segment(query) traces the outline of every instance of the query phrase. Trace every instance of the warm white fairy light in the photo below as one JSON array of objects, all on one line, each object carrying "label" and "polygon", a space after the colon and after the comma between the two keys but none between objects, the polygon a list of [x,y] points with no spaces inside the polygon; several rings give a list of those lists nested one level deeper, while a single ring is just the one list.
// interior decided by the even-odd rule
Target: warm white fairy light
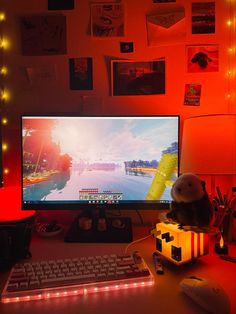
[{"label": "warm white fairy light", "polygon": [[9,173],[9,169],[8,168],[4,168],[3,173],[6,175],[10,174]]},{"label": "warm white fairy light", "polygon": [[6,66],[2,66],[0,69],[0,73],[2,76],[6,76],[8,74],[8,70]]},{"label": "warm white fairy light", "polygon": [[6,20],[6,16],[4,12],[0,12],[0,22],[1,22]]},{"label": "warm white fairy light", "polygon": [[5,102],[9,100],[10,98],[10,94],[8,90],[4,89],[2,90],[1,91],[0,95],[2,102]]},{"label": "warm white fairy light", "polygon": [[7,151],[8,147],[7,143],[2,143],[2,151]]},{"label": "warm white fairy light", "polygon": [[[8,90],[5,88],[4,83],[4,78],[8,73],[8,69],[6,65],[5,65],[3,61],[4,51],[9,48],[10,44],[9,45],[9,40],[4,35],[1,26],[0,33],[0,51],[1,55],[0,68],[0,78],[1,82],[0,89],[0,108],[1,116],[5,109],[6,102],[8,102],[10,98],[10,94]],[[9,174],[9,168],[5,167],[4,167],[3,171],[1,174],[1,186],[3,183],[3,176]],[[8,145],[6,142],[2,142],[1,145],[1,149],[2,153],[5,153],[8,149]],[[0,127],[7,125],[8,121],[7,117],[3,116],[1,119]],[[0,22],[1,24],[6,21],[6,16],[4,12],[0,11]]]},{"label": "warm white fairy light", "polygon": [[226,96],[228,103],[228,108],[229,112],[232,108],[232,105],[235,100],[235,91],[233,87],[233,86],[235,82],[235,44],[236,46],[235,37],[235,20],[236,18],[235,13],[236,15],[235,6],[235,0],[228,0],[229,15],[227,19],[226,20],[226,25],[228,26],[229,36],[229,44],[227,49],[228,53],[228,68],[226,72],[227,82],[228,88],[227,86],[227,91]]},{"label": "warm white fairy light", "polygon": [[1,123],[3,124],[1,125],[7,125],[8,121],[9,120],[5,117],[2,117]]}]

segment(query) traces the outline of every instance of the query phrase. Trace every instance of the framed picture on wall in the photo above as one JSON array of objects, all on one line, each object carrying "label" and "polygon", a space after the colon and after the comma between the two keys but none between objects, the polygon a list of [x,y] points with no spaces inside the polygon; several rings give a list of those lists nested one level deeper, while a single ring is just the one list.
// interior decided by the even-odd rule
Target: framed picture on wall
[{"label": "framed picture on wall", "polygon": [[191,73],[202,72],[214,72],[219,71],[219,46],[217,45],[197,45],[195,46],[187,46],[187,72]]},{"label": "framed picture on wall", "polygon": [[165,61],[163,58],[162,60],[148,61],[141,61],[111,60],[111,78],[112,94],[113,96],[132,95],[146,95],[165,94]]},{"label": "framed picture on wall", "polygon": [[60,14],[54,15],[39,15],[22,17],[20,20],[21,42],[22,50],[22,54],[26,56],[54,55],[66,54],[66,17]]},{"label": "framed picture on wall", "polygon": [[115,37],[119,37],[124,36],[124,28],[125,30],[124,21],[124,5],[120,3],[107,3],[99,4],[101,3],[90,4],[91,18],[91,35],[94,37],[100,38]]},{"label": "framed picture on wall", "polygon": [[70,58],[69,61],[69,68],[70,88],[72,90],[92,90],[93,88],[93,61],[91,57],[82,57],[78,58]]}]

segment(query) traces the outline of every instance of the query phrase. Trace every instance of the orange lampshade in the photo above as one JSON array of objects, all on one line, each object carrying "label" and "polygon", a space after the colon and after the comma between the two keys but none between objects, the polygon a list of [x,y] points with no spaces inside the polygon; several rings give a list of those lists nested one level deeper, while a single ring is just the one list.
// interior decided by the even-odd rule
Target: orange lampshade
[{"label": "orange lampshade", "polygon": [[196,174],[205,174],[209,175],[226,174],[236,174],[236,114],[215,114],[209,115],[196,116],[188,118],[184,121],[183,132],[181,157],[180,162],[180,173],[188,172],[192,172]]},{"label": "orange lampshade", "polygon": [[0,188],[0,202],[1,206],[0,211],[0,226],[2,222],[3,223],[13,221],[20,221],[24,219],[26,219],[35,215],[35,211],[32,210],[22,211],[21,206],[21,191],[20,186],[7,186],[9,187],[4,187]]}]

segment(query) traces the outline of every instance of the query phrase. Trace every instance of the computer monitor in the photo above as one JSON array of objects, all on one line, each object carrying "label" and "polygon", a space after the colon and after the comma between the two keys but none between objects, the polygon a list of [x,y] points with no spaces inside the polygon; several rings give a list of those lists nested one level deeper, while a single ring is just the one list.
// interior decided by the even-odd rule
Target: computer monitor
[{"label": "computer monitor", "polygon": [[171,201],[170,189],[178,174],[179,136],[179,116],[166,116],[162,115],[148,116],[80,116],[58,115],[22,115],[22,209],[49,210],[61,209],[65,210],[78,209],[91,213],[97,211],[108,210],[113,212],[125,209],[146,210],[168,209]]}]

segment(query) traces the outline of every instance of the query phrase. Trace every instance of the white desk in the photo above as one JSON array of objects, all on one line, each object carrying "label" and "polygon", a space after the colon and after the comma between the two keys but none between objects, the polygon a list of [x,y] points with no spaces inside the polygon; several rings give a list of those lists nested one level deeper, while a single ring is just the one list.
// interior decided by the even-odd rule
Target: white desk
[{"label": "white desk", "polygon": [[[236,313],[236,264],[222,260],[213,252],[209,255],[202,257],[195,262],[186,264],[178,267],[166,261],[164,265],[165,272],[164,275],[155,275],[155,285],[151,287],[129,289],[125,290],[91,294],[84,296],[68,297],[55,299],[4,304],[0,304],[0,314],[22,313],[27,314],[76,314],[93,314],[97,313],[106,314],[173,314],[200,314],[207,313],[185,295],[179,291],[179,282],[185,277],[191,275],[195,275],[212,278],[223,286],[231,299],[231,314]],[[36,235],[33,237],[31,246],[32,260],[69,257],[107,254],[117,252],[123,252],[127,244],[94,244],[64,243],[62,234],[52,238],[43,238]],[[152,237],[130,247],[130,251],[135,250],[139,250],[154,274],[154,270],[152,262],[152,253],[155,249],[155,241]],[[0,289],[2,290],[5,281],[7,277],[7,273],[0,273]],[[147,235],[147,230],[136,229],[135,232],[138,237]],[[229,249],[229,255],[236,255],[236,246],[232,245]]]}]

